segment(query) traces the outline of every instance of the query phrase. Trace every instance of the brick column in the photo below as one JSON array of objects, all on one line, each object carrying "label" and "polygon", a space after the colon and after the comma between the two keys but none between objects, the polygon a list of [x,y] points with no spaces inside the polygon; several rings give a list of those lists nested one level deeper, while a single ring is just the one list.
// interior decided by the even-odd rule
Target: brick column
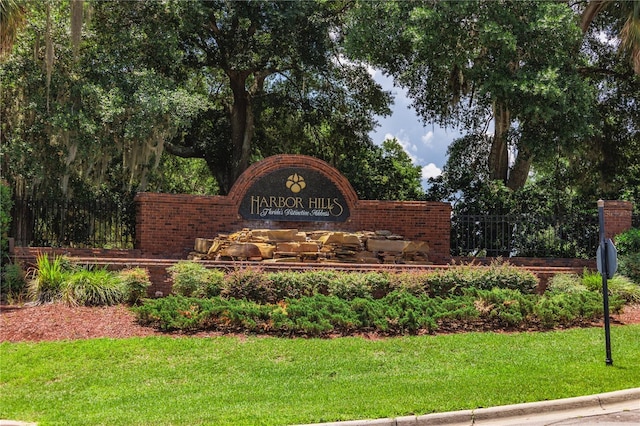
[{"label": "brick column", "polygon": [[627,201],[623,201],[605,200],[604,205],[604,215],[605,229],[606,233],[605,238],[614,238],[615,236],[632,228],[632,214],[633,206],[631,202]]}]

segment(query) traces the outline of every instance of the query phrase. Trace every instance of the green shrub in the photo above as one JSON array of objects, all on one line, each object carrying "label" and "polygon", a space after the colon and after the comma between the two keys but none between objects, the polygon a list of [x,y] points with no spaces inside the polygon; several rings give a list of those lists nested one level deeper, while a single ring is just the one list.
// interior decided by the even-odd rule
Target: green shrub
[{"label": "green shrub", "polygon": [[27,282],[25,272],[20,264],[13,263],[7,263],[2,269],[2,278],[0,281],[0,293],[3,300],[9,303],[20,303],[26,298],[27,290]]},{"label": "green shrub", "polygon": [[389,324],[386,317],[386,307],[384,302],[378,299],[360,298],[354,298],[350,304],[351,309],[356,315],[362,331],[367,331],[372,330],[386,332],[389,328]]},{"label": "green shrub", "polygon": [[610,294],[619,298],[627,304],[633,304],[640,303],[640,285],[632,281],[625,276],[618,275],[607,281],[607,286]]},{"label": "green shrub", "polygon": [[480,318],[480,311],[478,310],[473,297],[467,296],[461,297],[453,297],[440,300],[438,313],[437,311],[433,317],[440,323],[448,321],[460,321],[464,323],[475,321]]},{"label": "green shrub", "polygon": [[122,270],[117,274],[122,284],[122,288],[124,296],[124,300],[128,303],[132,305],[138,304],[143,298],[147,297],[147,290],[151,285],[151,283],[148,270],[143,268],[135,267],[137,268],[130,268]]},{"label": "green shrub", "polygon": [[94,270],[84,270],[76,271],[70,274],[67,281],[62,287],[61,296],[61,300],[66,304],[72,306],[108,306],[123,303],[125,299],[122,283],[118,276],[105,269],[98,269]]},{"label": "green shrub", "polygon": [[566,293],[574,293],[579,292],[588,291],[588,289],[582,282],[582,278],[576,274],[567,274],[563,273],[554,275],[550,280],[546,290],[547,292]]},{"label": "green shrub", "polygon": [[217,304],[211,314],[207,319],[208,323],[206,328],[210,328],[214,324],[218,329],[235,331],[262,332],[272,330],[269,325],[270,313],[273,308],[273,305],[258,303],[244,299],[224,299],[217,297],[213,299]]},{"label": "green shrub", "polygon": [[535,274],[525,269],[516,267],[506,262],[494,261],[486,270],[484,274],[480,279],[484,282],[484,286],[478,285],[473,285],[473,287],[490,290],[496,288],[516,290],[526,294],[532,294],[536,292],[539,281]]},{"label": "green shrub", "polygon": [[37,303],[48,303],[61,300],[62,296],[63,287],[68,280],[70,273],[70,263],[68,259],[61,256],[55,256],[52,262],[47,254],[40,254],[37,258],[37,267],[32,273],[33,277],[28,284],[28,293],[31,299]]},{"label": "green shrub", "polygon": [[349,300],[359,297],[359,298],[366,297],[371,295],[371,289],[367,280],[367,274],[348,272],[339,272],[334,279],[329,282],[328,289],[328,294],[342,299]]},{"label": "green shrub", "polygon": [[349,332],[357,330],[360,325],[357,315],[351,309],[348,301],[339,298],[334,296],[327,296],[319,294],[311,297],[305,297],[295,300],[296,299],[287,300],[286,313],[293,331],[314,336],[329,332],[336,330],[344,332]]},{"label": "green shrub", "polygon": [[596,271],[592,271],[585,269],[582,276],[581,281],[582,283],[588,290],[596,292],[601,292],[602,288],[602,277],[600,273]]},{"label": "green shrub", "polygon": [[519,291],[511,289],[501,288],[494,288],[490,290],[469,289],[466,293],[475,298],[476,309],[480,312],[480,316],[488,319],[498,327],[516,327],[524,323],[533,312],[535,303],[538,296],[529,294],[523,294]]},{"label": "green shrub", "polygon": [[172,295],[162,298],[145,300],[143,305],[132,308],[140,323],[166,331],[185,331],[208,330],[239,331],[253,332],[270,330],[270,313],[274,309],[273,305],[261,305],[251,301],[235,299],[224,299],[218,296],[209,299],[186,297],[179,295]]},{"label": "green shrub", "polygon": [[283,300],[289,298],[299,298],[313,295],[319,293],[320,288],[320,284],[313,279],[313,275],[308,272],[288,271],[277,272],[269,273],[267,277],[271,283],[274,294],[275,300]]},{"label": "green shrub", "polygon": [[436,319],[440,312],[439,305],[442,299],[436,298],[431,298],[424,295],[419,297],[405,291],[398,290],[391,293],[383,299],[383,303],[388,306],[386,313],[390,328],[401,334],[408,333],[415,333],[422,329],[426,330],[430,333],[438,329]]},{"label": "green shrub", "polygon": [[640,285],[640,253],[634,253],[625,255],[619,257],[618,262],[619,267],[618,268],[619,273],[627,277],[636,283]]},{"label": "green shrub", "polygon": [[220,294],[226,298],[244,299],[260,303],[272,303],[276,301],[276,297],[270,277],[260,269],[252,268],[239,268],[232,271],[225,276]]},{"label": "green shrub", "polygon": [[427,283],[426,288],[430,297],[444,297],[455,294],[462,294],[462,289],[470,287],[473,283],[478,281],[473,277],[478,275],[479,271],[476,267],[456,266],[448,269],[439,270],[429,273],[427,277]]},{"label": "green shrub", "polygon": [[307,282],[307,286],[311,285],[316,293],[327,295],[332,282],[339,278],[341,272],[337,271],[327,270],[317,270],[313,271],[308,271],[303,273],[305,281]]},{"label": "green shrub", "polygon": [[37,257],[37,267],[28,274],[33,278],[27,284],[29,297],[36,303],[62,302],[72,306],[99,306],[119,304],[131,300],[138,300],[149,284],[148,276],[145,270],[131,270],[131,272],[122,272],[117,274],[109,271],[105,268],[88,270],[79,266],[66,257],[55,255],[52,262],[47,254],[42,254]]},{"label": "green shrub", "polygon": [[428,277],[428,292],[433,297],[445,297],[449,295],[462,295],[465,289],[472,288],[487,290],[498,288],[517,290],[528,294],[535,293],[538,285],[538,278],[529,271],[499,261],[495,261],[487,267],[470,265],[457,266],[430,273]]},{"label": "green shrub", "polygon": [[[616,274],[612,279],[608,279],[607,282],[608,292],[610,296],[615,296],[617,297],[626,303],[640,303],[640,286],[626,277],[621,275]],[[602,291],[602,275],[598,272],[585,271],[582,278],[582,282],[590,291],[601,293]]]},{"label": "green shrub", "polygon": [[415,271],[403,272],[389,275],[390,285],[390,293],[394,290],[402,290],[417,296],[427,294],[429,290],[429,277],[434,274],[429,273]]},{"label": "green shrub", "polygon": [[374,298],[378,299],[383,297],[388,294],[394,290],[394,283],[393,283],[389,273],[385,272],[366,272],[363,277],[366,286],[369,290],[369,294]]},{"label": "green shrub", "polygon": [[640,284],[640,229],[636,228],[633,228],[616,236],[615,240],[618,253],[619,266],[618,271],[620,274],[628,277],[637,284]]},{"label": "green shrub", "polygon": [[224,273],[221,271],[208,269],[200,263],[192,261],[181,261],[167,269],[171,275],[173,283],[173,292],[180,295],[188,297],[212,297],[220,294],[220,292],[224,278]]},{"label": "green shrub", "polygon": [[363,273],[325,270],[298,272],[293,271],[265,273],[258,269],[252,268],[237,269],[224,275],[222,272],[208,269],[201,264],[190,261],[183,261],[169,268],[174,282],[174,293],[190,297],[211,297],[219,294],[227,298],[247,299],[261,303],[272,303],[278,300],[311,296],[316,294],[333,295],[346,300],[358,298],[369,298],[380,299],[396,290],[402,290],[417,296],[427,294],[433,297],[444,297],[463,294],[465,289],[474,288],[490,290],[495,287],[516,289],[528,293],[535,292],[538,283],[537,278],[531,272],[503,263],[495,263],[487,267],[473,266],[459,266],[432,272],[417,271],[396,273],[382,272],[369,272]]},{"label": "green shrub", "polygon": [[[389,334],[416,334],[422,332],[433,332],[441,328],[448,330],[473,330],[478,328],[523,328],[538,324],[545,327],[570,326],[601,319],[603,310],[601,297],[598,293],[588,291],[573,293],[550,292],[542,296],[535,294],[523,294],[514,290],[497,288],[490,290],[467,289],[464,295],[445,298],[431,298],[425,295],[417,296],[402,290],[393,291],[383,299],[357,298],[350,300],[319,294],[281,301],[277,303],[259,303],[245,299],[215,297],[208,299],[173,296],[157,299],[146,299],[143,305],[133,309],[141,323],[154,326],[162,330],[179,330],[183,331],[212,330],[261,333],[266,332],[290,335],[323,336],[333,333],[350,334],[358,332],[377,331]],[[622,305],[621,298],[611,297],[611,307],[615,313]]]},{"label": "green shrub", "polygon": [[140,306],[132,308],[139,322],[144,325],[152,326],[164,331],[179,330],[193,330],[202,329],[207,324],[206,317],[209,316],[214,304],[212,300],[196,298],[190,298],[179,295],[171,295],[166,297],[157,299],[148,299]]},{"label": "green shrub", "polygon": [[[601,295],[595,292],[588,291],[586,292],[560,293],[560,292],[545,294],[545,296],[539,299],[534,308],[534,312],[535,316],[542,325],[549,328],[555,327],[560,325],[565,326],[570,326],[603,318],[604,309]],[[619,311],[623,305],[621,300],[615,296],[610,299],[610,308],[615,312]]]},{"label": "green shrub", "polygon": [[623,256],[629,254],[640,253],[640,228],[632,228],[616,236],[615,239],[616,248],[619,255]]}]

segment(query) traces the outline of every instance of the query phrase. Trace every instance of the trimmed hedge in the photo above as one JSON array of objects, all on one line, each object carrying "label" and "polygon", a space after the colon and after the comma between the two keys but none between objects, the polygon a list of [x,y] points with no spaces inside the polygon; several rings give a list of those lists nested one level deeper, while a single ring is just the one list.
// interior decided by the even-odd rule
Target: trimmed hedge
[{"label": "trimmed hedge", "polygon": [[173,291],[177,294],[189,297],[212,297],[220,294],[221,285],[224,278],[224,273],[220,271],[208,269],[198,263],[190,261],[181,261],[166,269],[169,271],[173,281]]},{"label": "trimmed hedge", "polygon": [[327,270],[296,272],[292,271],[264,273],[260,268],[239,268],[225,274],[219,271],[207,269],[204,265],[193,261],[182,261],[169,269],[174,282],[173,293],[185,296],[208,297],[220,295],[226,298],[246,299],[259,303],[274,303],[279,300],[320,294],[337,297],[346,300],[352,300],[356,298],[368,298],[380,299],[397,290],[402,290],[414,295],[427,295],[431,297],[448,297],[454,295],[462,295],[465,289],[472,288],[488,290],[495,288],[514,289],[526,294],[534,293],[538,285],[538,278],[529,271],[515,267],[507,263],[494,262],[489,266],[474,266],[462,265],[436,271],[421,271],[394,273],[385,271],[364,273]]}]

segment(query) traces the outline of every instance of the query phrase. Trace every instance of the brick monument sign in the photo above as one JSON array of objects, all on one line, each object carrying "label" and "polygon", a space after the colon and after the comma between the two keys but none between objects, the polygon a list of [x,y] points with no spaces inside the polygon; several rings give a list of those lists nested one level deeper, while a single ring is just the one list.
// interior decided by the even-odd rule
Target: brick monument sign
[{"label": "brick monument sign", "polygon": [[450,227],[451,205],[439,202],[360,200],[348,180],[338,170],[321,160],[305,155],[276,155],[253,164],[240,176],[227,196],[201,196],[177,194],[139,193],[136,197],[137,218],[136,229],[136,247],[146,256],[155,257],[184,258],[193,248],[197,238],[214,238],[219,234],[236,232],[246,229],[295,229],[301,231],[315,230],[352,232],[384,230],[409,240],[424,242],[429,246],[428,259],[434,263],[447,263],[450,259]]}]

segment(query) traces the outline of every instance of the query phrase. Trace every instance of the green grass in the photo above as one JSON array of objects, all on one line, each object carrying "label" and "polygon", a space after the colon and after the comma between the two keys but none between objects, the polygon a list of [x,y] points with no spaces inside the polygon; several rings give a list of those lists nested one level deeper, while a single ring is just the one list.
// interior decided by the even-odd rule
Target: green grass
[{"label": "green grass", "polygon": [[159,337],[116,340],[106,339],[34,343],[0,343],[0,417],[49,424],[82,425],[275,425],[402,416],[562,398],[637,387],[640,383],[640,325],[612,327],[613,366],[605,366],[604,331],[600,328],[576,329],[555,332],[506,334],[482,333],[392,338],[372,341],[359,338],[317,339],[282,339],[267,337],[176,338]]}]

